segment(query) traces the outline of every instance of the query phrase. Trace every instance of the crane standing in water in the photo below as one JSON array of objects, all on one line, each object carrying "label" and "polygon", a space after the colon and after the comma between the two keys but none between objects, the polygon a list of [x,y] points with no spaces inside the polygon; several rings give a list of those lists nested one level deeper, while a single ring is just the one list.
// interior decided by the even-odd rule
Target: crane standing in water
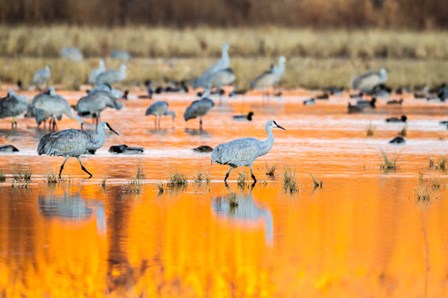
[{"label": "crane standing in water", "polygon": [[90,175],[89,178],[93,175],[84,167],[80,159],[80,156],[89,150],[96,150],[103,146],[106,138],[105,129],[108,129],[117,135],[120,135],[106,122],[100,122],[97,128],[96,134],[91,134],[85,131],[76,129],[68,129],[57,132],[44,135],[41,139],[38,145],[37,151],[39,155],[61,156],[66,157],[60,168],[58,179],[61,179],[61,174],[66,162],[70,157],[74,157],[78,160],[83,171]]},{"label": "crane standing in water", "polygon": [[271,149],[274,142],[274,137],[272,132],[272,128],[279,128],[285,130],[282,126],[278,125],[274,120],[270,120],[266,123],[265,127],[268,137],[265,141],[261,141],[255,138],[242,138],[234,140],[230,142],[218,145],[213,151],[211,157],[211,161],[219,164],[228,165],[232,168],[226,173],[224,181],[225,183],[230,173],[234,168],[241,166],[248,166],[251,172],[251,176],[255,184],[257,181],[255,176],[253,173],[252,166],[257,157],[267,154]]}]

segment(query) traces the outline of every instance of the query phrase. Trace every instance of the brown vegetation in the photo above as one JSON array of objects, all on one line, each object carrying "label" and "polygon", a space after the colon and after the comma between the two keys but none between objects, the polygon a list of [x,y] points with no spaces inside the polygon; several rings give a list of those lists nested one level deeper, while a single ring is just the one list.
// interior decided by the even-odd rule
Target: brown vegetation
[{"label": "brown vegetation", "polygon": [[67,0],[19,0],[15,1],[2,1],[0,7],[0,24],[43,24],[66,23],[72,25],[100,25],[104,26],[119,25],[164,25],[179,27],[204,25],[219,26],[240,26],[270,24],[285,26],[302,26],[320,28],[332,28],[336,27],[353,28],[367,27],[427,29],[447,27],[448,23],[448,7],[445,0],[342,0],[338,1],[316,0],[288,0],[282,1],[260,0],[230,0],[226,1],[214,0],[183,1],[177,0],[164,1],[148,0],[79,0],[75,1]]}]

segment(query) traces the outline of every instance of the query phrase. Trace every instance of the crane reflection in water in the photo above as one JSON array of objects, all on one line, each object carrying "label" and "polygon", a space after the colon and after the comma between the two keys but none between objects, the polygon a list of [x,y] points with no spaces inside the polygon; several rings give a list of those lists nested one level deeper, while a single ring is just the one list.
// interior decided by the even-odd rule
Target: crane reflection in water
[{"label": "crane reflection in water", "polygon": [[218,196],[213,199],[211,206],[213,211],[219,218],[226,219],[238,225],[242,225],[245,227],[256,228],[260,222],[264,222],[265,226],[265,238],[268,245],[273,245],[273,220],[271,212],[268,208],[263,207],[253,200],[252,192],[254,185],[254,183],[250,188],[248,196],[241,189],[239,194],[233,192],[228,188],[229,193],[224,196]]},{"label": "crane reflection in water", "polygon": [[82,198],[79,192],[75,193],[68,193],[65,189],[63,195],[57,195],[54,193],[54,189],[50,188],[45,195],[39,195],[38,200],[38,206],[40,214],[45,218],[54,219],[58,219],[64,221],[77,222],[81,222],[89,220],[93,214],[96,218],[97,229],[98,233],[104,235],[106,232],[106,222],[104,205],[102,201],[89,201]]}]

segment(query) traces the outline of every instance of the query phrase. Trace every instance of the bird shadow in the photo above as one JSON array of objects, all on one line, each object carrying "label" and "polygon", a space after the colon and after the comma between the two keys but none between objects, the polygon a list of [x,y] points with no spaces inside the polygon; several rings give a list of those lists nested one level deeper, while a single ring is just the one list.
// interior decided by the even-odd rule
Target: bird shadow
[{"label": "bird shadow", "polygon": [[267,244],[272,245],[274,237],[273,232],[273,219],[271,211],[268,208],[261,206],[254,200],[252,192],[255,186],[254,182],[250,188],[249,186],[249,194],[239,187],[237,192],[233,192],[227,185],[228,194],[214,197],[212,197],[212,202],[211,204],[212,212],[219,218],[227,220],[246,229],[251,229],[256,228],[258,223],[264,222],[265,228],[265,239]]},{"label": "bird shadow", "polygon": [[207,137],[211,136],[211,133],[203,129],[197,129],[185,128],[184,132],[191,136],[207,136]]}]

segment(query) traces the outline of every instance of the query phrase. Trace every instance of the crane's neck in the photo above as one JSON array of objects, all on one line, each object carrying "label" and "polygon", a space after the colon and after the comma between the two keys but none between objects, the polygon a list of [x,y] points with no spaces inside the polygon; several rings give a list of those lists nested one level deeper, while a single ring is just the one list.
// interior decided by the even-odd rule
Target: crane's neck
[{"label": "crane's neck", "polygon": [[267,124],[266,123],[266,127],[265,127],[267,134],[268,135],[266,140],[261,143],[261,153],[263,153],[259,155],[264,155],[268,153],[271,149],[273,145],[274,141],[274,137],[272,131],[272,127]]},{"label": "crane's neck", "polygon": [[91,137],[91,148],[88,149],[97,149],[103,146],[105,142],[106,136],[104,129],[103,127],[98,126],[96,132],[96,134],[93,134]]},{"label": "crane's neck", "polygon": [[230,60],[227,49],[225,48],[222,49],[221,61],[222,65],[221,65],[223,69],[228,68],[230,64]]}]

